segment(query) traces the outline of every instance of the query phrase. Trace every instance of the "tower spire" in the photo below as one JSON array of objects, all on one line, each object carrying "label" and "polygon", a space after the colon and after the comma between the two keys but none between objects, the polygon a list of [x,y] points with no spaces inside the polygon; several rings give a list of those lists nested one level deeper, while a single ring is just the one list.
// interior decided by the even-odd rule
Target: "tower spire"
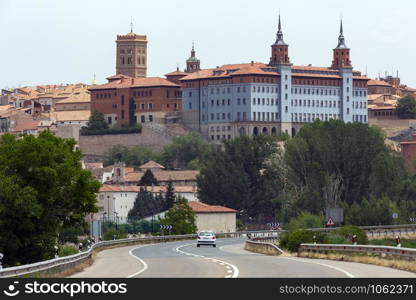
[{"label": "tower spire", "polygon": [[283,34],[281,26],[281,22],[280,13],[279,11],[278,24],[278,31],[276,35],[276,38],[275,45],[286,45],[286,44],[283,39]]},{"label": "tower spire", "polygon": [[340,32],[338,40],[338,44],[336,48],[348,48],[345,43],[345,39],[343,35],[343,24],[342,19],[341,17],[340,24]]},{"label": "tower spire", "polygon": [[129,32],[133,33],[133,26],[132,15],[131,17],[131,21],[130,25],[131,27],[131,31]]}]

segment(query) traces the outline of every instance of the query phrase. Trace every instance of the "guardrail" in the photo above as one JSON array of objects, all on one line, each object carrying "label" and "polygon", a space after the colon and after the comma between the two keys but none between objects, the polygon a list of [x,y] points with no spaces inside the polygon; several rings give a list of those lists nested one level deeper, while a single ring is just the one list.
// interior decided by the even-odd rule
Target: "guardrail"
[{"label": "guardrail", "polygon": [[371,253],[386,256],[396,256],[396,257],[412,259],[412,260],[416,259],[416,249],[410,248],[405,248],[389,246],[360,245],[331,244],[305,244],[300,245],[298,253],[306,251],[307,253],[312,251],[317,252],[329,252],[356,253]]},{"label": "guardrail", "polygon": [[[272,240],[271,238],[265,239],[267,238],[259,238],[258,242],[254,239],[246,241],[245,246],[244,248],[249,251],[266,254],[269,255],[279,255],[285,253],[280,248],[270,241]],[[266,243],[265,240],[269,240]]]},{"label": "guardrail", "polygon": [[[72,255],[35,263],[15,267],[5,268],[0,270],[0,278],[7,277],[29,276],[34,274],[40,277],[47,277],[59,274],[69,270],[91,258],[93,251],[102,248],[123,244],[154,243],[196,238],[196,234],[189,234],[187,235],[179,235],[159,236],[136,238],[132,238],[108,241],[104,241],[93,244],[87,251]],[[250,238],[254,242],[273,244],[278,238],[280,234],[286,230],[260,230],[258,231],[245,231],[226,233],[217,233],[217,238]],[[409,224],[405,225],[373,226],[364,226],[360,228],[368,231],[381,232],[392,232],[397,233],[401,230],[403,231],[416,233],[416,224]],[[330,231],[335,230],[338,228],[312,228],[313,231]]]}]

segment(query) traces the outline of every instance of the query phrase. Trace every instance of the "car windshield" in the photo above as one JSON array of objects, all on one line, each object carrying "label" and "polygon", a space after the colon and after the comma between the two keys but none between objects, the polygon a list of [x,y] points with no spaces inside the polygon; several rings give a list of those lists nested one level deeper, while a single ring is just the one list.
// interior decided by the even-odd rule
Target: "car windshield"
[{"label": "car windshield", "polygon": [[210,236],[215,235],[211,232],[201,232],[200,231],[199,236]]}]

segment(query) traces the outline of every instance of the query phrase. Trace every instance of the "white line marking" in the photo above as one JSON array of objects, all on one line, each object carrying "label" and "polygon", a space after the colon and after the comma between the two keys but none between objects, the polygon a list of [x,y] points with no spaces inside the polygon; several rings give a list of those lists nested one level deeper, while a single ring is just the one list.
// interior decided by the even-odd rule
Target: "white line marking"
[{"label": "white line marking", "polygon": [[[232,272],[233,272],[232,276],[228,275],[225,276],[225,278],[237,278],[239,274],[239,270],[237,267],[230,263],[220,260],[207,257],[203,256],[199,256],[202,258],[225,264],[227,269],[228,269],[232,268]],[[178,252],[185,254],[191,254],[189,253],[178,249],[195,244],[184,244],[186,245],[181,245],[175,248],[176,250],[177,248]]]},{"label": "white line marking", "polygon": [[316,264],[330,268],[338,271],[343,273],[349,277],[351,278],[355,278],[356,277],[352,274],[338,267],[337,267],[322,263],[313,261],[309,261],[297,258],[283,257],[280,258],[287,259],[308,263]]},{"label": "white line marking", "polygon": [[[147,263],[137,256],[135,256],[132,252],[137,249],[147,246],[150,246],[148,245],[144,245],[137,247],[130,250],[129,253],[132,257],[138,260],[143,266],[143,268],[139,271],[135,273],[128,276],[127,277],[127,278],[131,278],[140,274],[146,270],[147,270],[148,266]],[[150,245],[152,245],[151,243]]]}]

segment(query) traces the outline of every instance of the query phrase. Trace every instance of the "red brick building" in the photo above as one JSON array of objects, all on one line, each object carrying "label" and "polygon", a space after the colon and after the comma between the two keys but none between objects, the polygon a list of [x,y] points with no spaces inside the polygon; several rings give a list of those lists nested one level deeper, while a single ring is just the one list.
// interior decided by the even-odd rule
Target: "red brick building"
[{"label": "red brick building", "polygon": [[107,122],[111,125],[117,124],[123,126],[135,123],[156,122],[164,118],[167,112],[181,111],[181,96],[180,85],[166,79],[158,77],[133,78],[126,75],[118,74],[107,78],[108,83],[100,85],[94,85],[89,88],[91,95],[91,112],[98,111],[104,114]]}]

